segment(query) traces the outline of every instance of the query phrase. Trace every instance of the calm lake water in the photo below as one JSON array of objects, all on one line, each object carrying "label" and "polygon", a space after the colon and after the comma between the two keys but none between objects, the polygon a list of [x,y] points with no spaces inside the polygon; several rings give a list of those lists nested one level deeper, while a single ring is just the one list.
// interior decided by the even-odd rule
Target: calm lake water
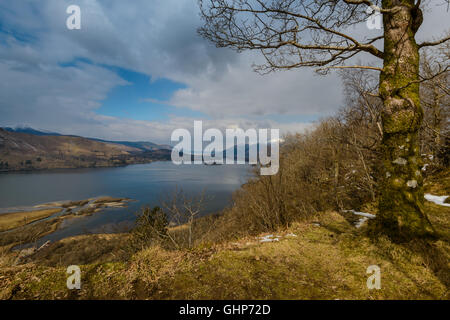
[{"label": "calm lake water", "polygon": [[81,200],[100,196],[127,197],[138,201],[129,203],[128,208],[119,208],[109,209],[88,217],[66,220],[58,231],[41,239],[39,244],[49,240],[54,241],[70,236],[87,233],[110,232],[117,231],[131,225],[135,219],[135,212],[145,205],[157,206],[163,198],[167,198],[176,188],[180,188],[190,196],[197,195],[204,190],[209,199],[205,206],[204,214],[219,211],[231,204],[231,194],[252,177],[251,167],[247,165],[225,165],[217,166],[195,165],[186,165],[176,166],[171,161],[114,168],[80,169],[42,171],[36,172],[0,174],[0,212],[13,211],[48,202],[75,200]]}]

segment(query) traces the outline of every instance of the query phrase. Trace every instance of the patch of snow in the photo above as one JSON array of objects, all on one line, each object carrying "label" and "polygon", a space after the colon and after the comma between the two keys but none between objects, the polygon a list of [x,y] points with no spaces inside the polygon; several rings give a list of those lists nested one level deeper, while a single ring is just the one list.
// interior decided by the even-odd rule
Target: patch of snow
[{"label": "patch of snow", "polygon": [[370,218],[365,217],[362,217],[362,218],[358,220],[355,224],[356,229],[357,228],[359,228]]},{"label": "patch of snow", "polygon": [[263,237],[260,237],[260,242],[271,242],[278,241],[281,239],[278,237],[274,237],[274,235],[267,235]]},{"label": "patch of snow", "polygon": [[400,157],[398,158],[397,159],[392,162],[399,165],[405,165],[407,164],[407,160],[403,158]]},{"label": "patch of snow", "polygon": [[376,215],[368,213],[355,211],[356,210],[344,210],[344,212],[350,212],[354,214],[362,217],[354,224],[356,228],[360,228],[365,222],[376,217]]},{"label": "patch of snow", "polygon": [[36,152],[38,151],[35,147],[27,143],[24,143],[24,146]]},{"label": "patch of snow", "polygon": [[410,180],[407,182],[407,186],[411,188],[416,188],[418,184],[416,180]]},{"label": "patch of snow", "polygon": [[425,157],[429,159],[429,160],[433,160],[434,158],[435,157],[431,154],[421,154],[422,157]]},{"label": "patch of snow", "polygon": [[434,203],[438,205],[449,207],[450,207],[450,204],[443,202],[450,196],[438,196],[430,194],[425,194],[424,198],[429,201]]},{"label": "patch of snow", "polygon": [[354,210],[344,210],[344,212],[350,212],[356,215],[362,216],[368,218],[370,218],[371,219],[376,217],[376,215],[368,213],[360,212],[358,212]]},{"label": "patch of snow", "polygon": [[292,233],[288,233],[290,234],[286,234],[285,237],[297,237],[297,235]]}]

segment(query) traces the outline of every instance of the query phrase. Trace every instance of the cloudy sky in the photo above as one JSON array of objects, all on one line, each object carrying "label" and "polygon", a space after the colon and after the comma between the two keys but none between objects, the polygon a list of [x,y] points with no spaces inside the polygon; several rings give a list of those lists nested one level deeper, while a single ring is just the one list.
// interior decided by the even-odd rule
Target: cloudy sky
[{"label": "cloudy sky", "polygon": [[[0,126],[24,126],[70,134],[118,140],[145,140],[169,144],[171,132],[177,128],[192,128],[194,120],[204,120],[206,127],[280,128],[283,133],[305,130],[314,120],[333,114],[343,103],[339,78],[335,73],[324,77],[316,75],[313,70],[299,69],[262,76],[253,72],[251,65],[261,59],[256,53],[238,54],[227,49],[219,49],[198,36],[196,30],[201,24],[196,0],[33,0],[0,0]],[[450,14],[442,6],[435,9],[429,7],[425,14],[425,21],[418,38],[429,39],[449,29]],[[71,3],[81,7],[81,30],[68,30],[66,26],[67,8]],[[354,33],[374,36],[374,32],[360,25]]]}]

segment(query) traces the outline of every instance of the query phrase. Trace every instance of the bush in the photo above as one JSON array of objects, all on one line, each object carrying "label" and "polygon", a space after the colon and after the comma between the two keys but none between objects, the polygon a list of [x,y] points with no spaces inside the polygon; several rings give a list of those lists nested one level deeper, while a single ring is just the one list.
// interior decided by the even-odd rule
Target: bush
[{"label": "bush", "polygon": [[140,249],[148,247],[155,244],[167,245],[170,241],[170,236],[168,230],[168,223],[166,215],[161,208],[155,206],[152,210],[150,207],[144,207],[141,211],[136,220],[136,224],[131,233],[132,235],[131,239],[132,247],[136,249]]}]

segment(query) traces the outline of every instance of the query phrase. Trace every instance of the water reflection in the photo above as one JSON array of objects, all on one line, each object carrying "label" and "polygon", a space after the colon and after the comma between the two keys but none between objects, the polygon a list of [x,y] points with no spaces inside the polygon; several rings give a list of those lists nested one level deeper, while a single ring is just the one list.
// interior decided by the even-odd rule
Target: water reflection
[{"label": "water reflection", "polygon": [[126,209],[118,208],[112,208],[91,216],[69,220],[56,232],[43,238],[39,242],[50,240],[54,241],[66,237],[86,233],[109,232],[129,227],[135,219],[135,212],[142,206],[147,204],[153,206],[177,188],[180,188],[190,196],[198,194],[204,190],[210,200],[206,203],[205,212],[213,212],[220,211],[230,203],[232,193],[236,190],[252,176],[251,167],[247,165],[224,165],[220,166],[190,165],[177,166],[169,162],[156,162],[151,164],[135,165],[118,168],[56,170],[27,173],[16,173],[0,174],[0,209],[4,212],[6,208],[23,208],[49,202],[73,200],[81,200],[100,196],[123,197],[135,199]]}]

